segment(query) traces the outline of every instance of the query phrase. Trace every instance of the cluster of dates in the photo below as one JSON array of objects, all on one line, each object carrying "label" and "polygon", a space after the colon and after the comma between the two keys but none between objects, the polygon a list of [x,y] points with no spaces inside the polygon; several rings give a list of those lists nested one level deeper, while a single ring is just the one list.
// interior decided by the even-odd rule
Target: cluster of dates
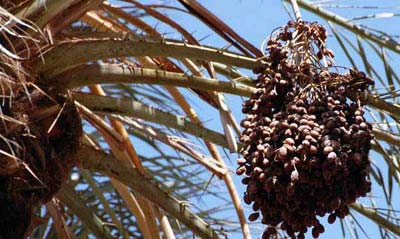
[{"label": "cluster of dates", "polygon": [[267,64],[254,71],[259,74],[256,85],[257,89],[250,98],[244,102],[242,111],[247,116],[240,122],[244,130],[240,139],[244,146],[241,150],[243,157],[238,159],[237,175],[244,175],[242,181],[247,187],[244,198],[245,203],[250,204],[255,212],[249,215],[249,220],[253,221],[262,216],[261,223],[268,225],[262,238],[274,238],[278,229],[284,230],[292,238],[302,239],[309,228],[316,239],[325,229],[317,218],[329,214],[328,222],[333,223],[337,217],[344,218],[349,212],[348,204],[353,202],[359,197],[365,196],[371,190],[371,184],[368,178],[370,164],[368,158],[372,140],[371,125],[365,121],[362,103],[356,97],[362,93],[374,82],[363,73],[353,70],[343,73],[329,71],[333,55],[332,51],[325,47],[326,31],[320,24],[299,21],[290,23],[279,30],[281,31],[268,41],[267,52]]}]

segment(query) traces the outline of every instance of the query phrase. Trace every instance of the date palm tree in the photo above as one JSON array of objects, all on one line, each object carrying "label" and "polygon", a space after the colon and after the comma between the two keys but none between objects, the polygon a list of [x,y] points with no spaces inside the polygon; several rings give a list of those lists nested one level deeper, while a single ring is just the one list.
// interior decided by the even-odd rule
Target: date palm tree
[{"label": "date palm tree", "polygon": [[[256,88],[249,70],[262,66],[265,54],[238,34],[208,9],[195,0],[161,1],[158,5],[137,0],[0,0],[0,81],[1,85],[0,170],[0,238],[143,238],[147,239],[166,238],[242,238],[260,237],[262,232],[257,224],[248,225],[241,195],[236,189],[230,164],[223,153],[228,149],[234,159],[241,146],[237,141],[241,130],[224,96],[249,97]],[[399,218],[396,213],[396,198],[399,192],[400,175],[398,151],[400,146],[399,125],[400,109],[397,103],[398,70],[391,63],[389,56],[399,56],[400,45],[392,35],[356,23],[326,10],[319,5],[302,0],[297,0],[298,6],[327,21],[333,38],[354,68],[363,69],[379,82],[380,87],[371,89],[365,98],[374,126],[373,154],[371,175],[373,186],[383,192],[384,199],[378,200],[371,194],[369,199],[351,205],[352,213],[342,221],[342,225],[358,225],[344,229],[352,234],[363,231],[363,223],[359,223],[355,213],[359,213],[375,223],[382,238],[396,238],[400,236]],[[229,47],[205,46],[174,17],[177,13],[190,18],[196,18],[224,40]],[[220,123],[220,129],[212,129],[202,116],[205,111],[215,112]],[[368,62],[367,47],[382,64],[383,72]],[[165,29],[180,37],[171,39],[164,33]]]}]

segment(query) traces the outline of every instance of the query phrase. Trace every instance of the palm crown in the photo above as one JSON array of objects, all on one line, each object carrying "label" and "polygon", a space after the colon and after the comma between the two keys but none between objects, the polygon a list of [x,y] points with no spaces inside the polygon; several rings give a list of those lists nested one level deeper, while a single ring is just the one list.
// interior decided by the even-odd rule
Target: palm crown
[{"label": "palm crown", "polygon": [[[194,0],[179,0],[180,5],[164,2],[160,4],[146,4],[133,0],[116,2],[100,0],[21,0],[15,1],[1,0],[0,4],[1,100],[0,186],[1,190],[0,238],[82,238],[92,237],[101,238],[188,238],[195,235],[201,238],[220,238],[243,234],[243,238],[259,237],[262,232],[252,223],[250,228],[242,204],[242,194],[237,192],[229,164],[224,159],[225,148],[232,153],[238,153],[243,144],[237,142],[241,129],[224,98],[224,93],[249,98],[256,88],[252,75],[241,73],[264,66],[266,58],[263,52],[239,35],[209,10]],[[326,20],[331,33],[354,69],[364,69],[378,84],[362,97],[369,110],[374,136],[371,147],[381,158],[371,160],[370,177],[374,187],[384,192],[385,198],[377,202],[371,193],[368,200],[351,204],[351,209],[365,216],[379,227],[382,238],[397,238],[400,234],[399,219],[396,215],[395,199],[400,179],[399,161],[397,154],[400,143],[397,126],[400,109],[396,103],[398,77],[388,57],[400,53],[400,45],[390,35],[356,24],[306,1],[298,0],[298,5]],[[179,12],[198,19],[228,43],[228,48],[202,45],[200,40],[167,12]],[[204,121],[201,111],[210,109],[218,114],[221,125],[220,130],[213,130]],[[154,19],[179,35],[181,39],[168,39],[151,23]],[[382,62],[385,76],[367,61],[366,46]],[[215,208],[196,204],[205,200],[215,201]],[[224,211],[237,214],[235,218],[224,218]],[[357,228],[348,227],[350,233],[364,229],[361,223]],[[351,213],[344,221],[359,222]],[[220,182],[227,189],[220,189]],[[351,54],[356,53],[359,61]]]}]

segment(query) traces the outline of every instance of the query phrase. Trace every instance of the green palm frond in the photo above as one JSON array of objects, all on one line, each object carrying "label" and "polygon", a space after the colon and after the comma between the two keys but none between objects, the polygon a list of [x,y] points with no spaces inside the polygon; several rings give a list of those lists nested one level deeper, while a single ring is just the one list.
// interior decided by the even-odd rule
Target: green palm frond
[{"label": "green palm frond", "polygon": [[[42,219],[29,219],[33,224],[31,238],[191,238],[195,236],[202,238],[259,238],[263,229],[255,223],[248,224],[245,211],[251,210],[243,204],[231,172],[235,166],[229,161],[237,155],[225,155],[226,150],[236,153],[242,147],[238,140],[240,128],[236,122],[240,106],[231,104],[251,96],[255,89],[255,76],[248,71],[266,64],[263,52],[237,33],[209,9],[194,0],[162,1],[47,0],[0,0],[0,75],[1,127],[0,160],[9,163],[15,147],[6,131],[32,126],[22,121],[23,109],[11,115],[6,105],[17,100],[55,102],[51,107],[44,105],[46,109],[30,105],[39,115],[34,125],[41,123],[49,129],[43,119],[53,116],[50,126],[63,131],[57,124],[57,115],[62,115],[64,104],[60,98],[73,102],[83,122],[83,143],[77,154],[76,163],[68,169],[62,186],[52,199],[34,206],[33,214]],[[398,91],[400,80],[396,61],[400,53],[400,44],[395,34],[374,28],[366,23],[382,19],[396,19],[400,14],[393,12],[382,14],[383,8],[342,3],[296,0],[300,11],[308,11],[318,18],[326,20],[332,35],[330,39],[353,68],[359,69],[376,79],[376,85],[362,97],[366,103],[374,134],[371,177],[377,193],[383,197],[376,198],[371,194],[369,198],[351,205],[352,214],[341,222],[344,233],[351,234],[356,238],[373,237],[364,228],[365,220],[359,220],[359,214],[376,224],[382,238],[395,238],[400,235],[398,199],[400,180],[400,143]],[[222,41],[222,45],[203,45],[202,40],[181,22],[181,16],[191,19]],[[354,14],[344,17],[335,13],[338,8],[354,8]],[[357,14],[356,9],[369,10],[368,14]],[[35,167],[33,175],[41,178],[40,172]],[[35,100],[38,94],[47,99]]]}]

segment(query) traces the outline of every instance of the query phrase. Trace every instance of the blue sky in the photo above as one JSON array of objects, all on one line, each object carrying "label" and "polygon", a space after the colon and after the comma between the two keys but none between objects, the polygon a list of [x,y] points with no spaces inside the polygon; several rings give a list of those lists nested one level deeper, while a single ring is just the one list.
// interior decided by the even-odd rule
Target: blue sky
[{"label": "blue sky", "polygon": [[[269,36],[272,30],[279,26],[283,25],[290,19],[280,0],[241,0],[204,0],[199,2],[205,6],[224,21],[235,30],[243,37],[258,47],[260,47],[264,39]],[[371,9],[351,8],[331,8],[329,9],[347,18],[381,12],[379,13],[388,12],[395,13],[400,12],[400,2],[392,0],[377,1],[367,0],[355,0],[349,1],[324,1],[333,4],[360,6],[365,5],[376,6],[378,3],[380,8]],[[185,27],[190,30],[197,39],[203,39],[201,44],[224,47],[226,42],[218,36],[212,33],[205,25],[198,21],[184,15],[168,12],[168,14]],[[365,20],[359,23],[378,28],[384,31],[393,32],[398,31],[400,23],[398,18],[384,18],[380,19]],[[204,109],[202,105],[194,104],[195,109],[199,112],[206,125],[211,128],[222,132],[222,128],[217,116],[217,111],[211,108]],[[226,95],[226,99],[238,122],[243,117],[241,110],[242,98]],[[319,237],[322,239],[343,238],[340,222],[325,227],[326,232]],[[346,66],[350,66],[349,62],[341,50],[335,39],[331,36],[328,42],[328,47],[332,49],[336,52],[336,62]],[[357,216],[360,220],[366,230],[368,237],[372,239],[380,237],[377,227],[372,224],[367,220]],[[370,64],[375,66],[379,73],[384,77],[384,69],[377,57],[373,53],[372,49],[366,46],[366,50]],[[325,25],[326,22],[303,10],[301,11],[304,20],[311,21],[319,21]],[[226,159],[228,165],[234,170],[235,166],[236,154],[230,154]],[[381,191],[377,190],[373,190],[374,195],[377,202],[384,199]],[[396,69],[399,63],[397,55],[390,53],[392,63]],[[241,196],[244,189],[240,183],[240,178],[235,176],[235,181]],[[371,156],[378,165],[385,165],[377,154],[371,154]],[[166,38],[179,38],[181,37],[170,32],[165,28]],[[399,202],[400,192],[398,185],[395,188],[395,201]],[[261,231],[256,230],[252,238],[259,238]],[[359,66],[362,66],[361,60],[354,55],[354,59]],[[235,234],[228,238],[241,238],[241,234]],[[231,217],[235,217],[234,211],[230,211],[226,214]],[[369,238],[360,233],[357,238],[364,239]],[[350,33],[344,32],[352,40],[356,39]],[[253,77],[252,73],[248,71],[242,71]],[[346,238],[352,238],[350,234],[346,232]],[[181,6],[178,2],[172,1],[174,5]],[[162,25],[158,25],[158,29],[164,29]],[[384,86],[377,84],[377,88]],[[191,97],[189,92],[185,94]],[[312,238],[309,234],[306,238]],[[157,25],[156,20],[153,24]],[[320,220],[326,222],[326,219]],[[384,167],[382,171],[386,171]],[[245,209],[249,212],[248,208]]]}]

